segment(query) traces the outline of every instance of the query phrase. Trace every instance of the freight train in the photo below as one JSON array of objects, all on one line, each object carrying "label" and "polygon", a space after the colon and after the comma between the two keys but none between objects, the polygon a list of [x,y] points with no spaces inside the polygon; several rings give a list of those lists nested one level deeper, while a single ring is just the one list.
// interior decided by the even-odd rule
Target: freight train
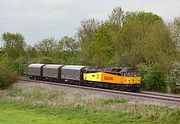
[{"label": "freight train", "polygon": [[127,91],[131,91],[135,92],[139,91],[139,90],[141,83],[141,78],[138,72],[137,68],[131,67],[114,67],[94,66],[88,66],[70,65],[66,65],[46,64],[30,64],[28,67],[28,75],[30,79],[36,80],[53,81],[51,82],[65,83],[70,84],[87,86],[94,87],[110,89]]}]

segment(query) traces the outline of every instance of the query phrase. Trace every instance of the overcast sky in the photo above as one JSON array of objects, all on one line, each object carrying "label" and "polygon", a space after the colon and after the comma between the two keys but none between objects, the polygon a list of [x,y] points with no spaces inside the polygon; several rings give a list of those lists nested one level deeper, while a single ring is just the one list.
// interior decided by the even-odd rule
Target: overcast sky
[{"label": "overcast sky", "polygon": [[[14,33],[17,32],[22,33],[25,39],[28,44],[32,44],[36,43],[41,40],[48,37],[54,37],[55,39],[59,39],[66,35],[73,36],[77,30],[80,26],[80,22],[84,19],[94,18],[105,20],[111,12],[114,7],[120,6],[126,11],[145,11],[152,12],[159,15],[166,21],[172,21],[174,17],[180,16],[180,0],[0,0],[0,35],[5,32],[10,32]],[[2,40],[0,37],[0,45],[2,45]]]}]

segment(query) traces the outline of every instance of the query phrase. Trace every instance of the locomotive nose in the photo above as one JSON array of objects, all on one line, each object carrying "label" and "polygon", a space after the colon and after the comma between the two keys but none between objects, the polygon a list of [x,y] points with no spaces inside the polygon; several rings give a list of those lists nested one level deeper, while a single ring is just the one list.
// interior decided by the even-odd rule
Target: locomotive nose
[{"label": "locomotive nose", "polygon": [[140,77],[128,77],[127,80],[128,84],[140,84],[141,80]]},{"label": "locomotive nose", "polygon": [[141,78],[139,77],[134,77],[134,84],[140,84],[141,80]]}]

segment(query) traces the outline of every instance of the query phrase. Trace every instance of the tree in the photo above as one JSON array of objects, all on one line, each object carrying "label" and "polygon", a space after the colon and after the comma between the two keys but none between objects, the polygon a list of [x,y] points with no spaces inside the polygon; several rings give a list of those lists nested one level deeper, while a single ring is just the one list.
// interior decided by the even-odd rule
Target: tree
[{"label": "tree", "polygon": [[29,56],[27,57],[31,59],[34,58],[38,57],[38,52],[36,48],[34,46],[28,45],[26,48],[26,55]]},{"label": "tree", "polygon": [[53,38],[48,38],[44,39],[35,45],[35,47],[43,56],[47,56],[50,55],[51,56],[52,51],[56,44],[56,43]]},{"label": "tree", "polygon": [[93,48],[93,43],[95,35],[94,33],[96,29],[97,29],[100,24],[100,22],[99,22],[94,19],[88,19],[90,20],[85,20],[81,22],[81,26],[78,31],[77,33],[80,43],[81,49],[81,53],[83,64],[90,65],[92,65],[93,61],[94,52],[95,52]]},{"label": "tree", "polygon": [[180,17],[176,17],[173,21],[173,22],[169,24],[169,26],[171,33],[172,38],[176,45],[177,50],[180,51]]},{"label": "tree", "polygon": [[4,33],[2,36],[2,38],[4,42],[4,48],[6,53],[9,57],[16,58],[22,56],[26,55],[25,54],[25,50],[24,49],[26,45],[24,38],[22,35],[23,34],[17,33],[12,33],[6,32],[8,33]]},{"label": "tree", "polygon": [[112,30],[110,30],[111,28],[111,24],[105,23],[101,25],[100,25],[94,33],[95,33],[94,39],[91,44],[94,51],[93,56],[94,54],[93,59],[93,65],[101,65],[105,66],[106,65],[110,65],[112,64],[112,60],[114,51],[112,43],[112,35],[110,31]]},{"label": "tree", "polygon": [[76,51],[79,49],[79,42],[77,42],[75,38],[70,37],[66,36],[65,36],[59,40],[58,45],[59,49],[63,51],[73,51],[71,52]]},{"label": "tree", "polygon": [[65,64],[77,64],[78,61],[79,63],[80,57],[79,55],[78,57],[79,50],[80,52],[80,47],[79,43],[76,39],[72,37],[65,36],[59,40],[57,44],[55,49],[53,51],[54,57],[55,55],[57,59],[58,57],[58,61],[59,59],[62,65],[62,63]]},{"label": "tree", "polygon": [[154,26],[150,28],[150,30],[148,34],[144,40],[145,42],[143,46],[143,52],[146,63],[155,64],[153,63],[158,63],[162,66],[163,66],[164,71],[167,73],[170,71],[171,67],[172,64],[175,59],[176,53],[175,45],[171,38],[170,33],[167,27],[164,23],[160,22],[159,22],[155,24],[154,25]]},{"label": "tree", "polygon": [[5,52],[3,48],[0,48],[0,61],[6,56]]},{"label": "tree", "polygon": [[[162,19],[158,16],[154,14],[150,13],[140,12],[135,12],[137,13],[132,13],[132,15],[129,14],[126,21],[123,25],[121,30],[117,35],[116,42],[115,40],[117,55],[117,59],[118,63],[121,63],[121,65],[125,65],[134,66],[138,64],[147,62],[150,60],[151,62],[151,57],[147,59],[144,58],[150,54],[148,53],[144,53],[145,49],[146,51],[146,46],[151,47],[158,44],[152,44],[150,34],[153,33],[152,30],[152,28],[156,27],[158,25],[162,25],[162,27],[165,26]],[[162,35],[158,33],[160,32],[157,32],[158,34],[156,38],[159,39],[161,36]],[[157,49],[153,51],[157,52]],[[147,37],[149,37],[148,41],[147,38]],[[147,49],[150,50],[151,52],[151,49]],[[160,45],[160,42],[158,42],[159,43]]]},{"label": "tree", "polygon": [[123,11],[121,7],[115,7],[112,12],[110,16],[109,14],[109,18],[108,22],[109,22],[116,25],[120,27],[123,27],[121,26],[125,23],[123,22],[126,22],[127,16],[129,12],[127,12]]}]

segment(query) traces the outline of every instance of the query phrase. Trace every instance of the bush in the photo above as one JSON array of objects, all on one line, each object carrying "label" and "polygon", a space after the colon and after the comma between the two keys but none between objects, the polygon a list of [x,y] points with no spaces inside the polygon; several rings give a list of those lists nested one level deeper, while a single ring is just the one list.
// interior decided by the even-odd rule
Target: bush
[{"label": "bush", "polygon": [[169,84],[171,88],[171,92],[178,92],[176,93],[180,92],[180,88],[177,86],[180,86],[180,62],[176,62],[178,61],[174,62],[172,65],[172,68],[171,68],[169,76],[170,76],[170,83]]},{"label": "bush", "polygon": [[139,68],[142,79],[142,86],[144,90],[156,91],[160,91],[165,92],[167,88],[167,84],[165,79],[165,75],[160,66],[158,65],[146,66],[148,65],[139,65]]},{"label": "bush", "polygon": [[41,57],[43,58],[40,58],[40,62],[38,63],[49,64],[53,64],[52,58],[45,57]]},{"label": "bush", "polygon": [[0,66],[0,88],[3,89],[10,87],[12,84],[16,82],[18,78],[16,73],[15,73],[11,71],[5,67]]},{"label": "bush", "polygon": [[24,58],[12,59],[13,58],[4,57],[2,61],[0,61],[0,63],[1,67],[5,67],[4,66],[9,68],[11,71],[16,72],[16,74],[21,75],[23,75],[24,74],[28,64],[27,63]]}]

